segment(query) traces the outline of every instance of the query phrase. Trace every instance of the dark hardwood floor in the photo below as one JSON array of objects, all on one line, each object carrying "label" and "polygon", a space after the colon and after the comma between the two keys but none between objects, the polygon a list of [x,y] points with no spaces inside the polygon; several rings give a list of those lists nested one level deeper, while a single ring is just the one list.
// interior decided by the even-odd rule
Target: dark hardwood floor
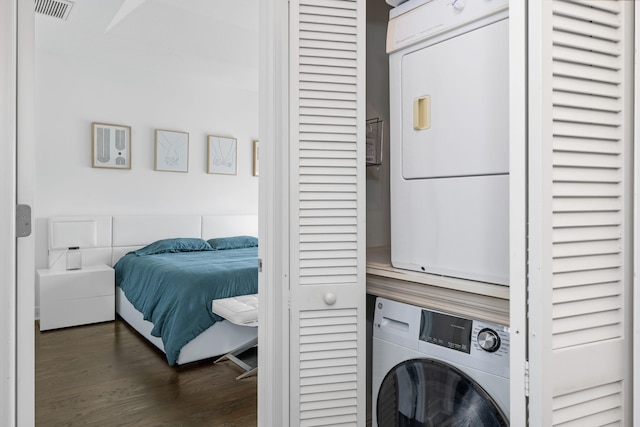
[{"label": "dark hardwood floor", "polygon": [[224,426],[250,427],[257,425],[257,376],[238,380],[234,378],[244,371],[228,360],[213,366],[211,361],[199,362],[183,367],[176,368],[168,365],[164,356],[121,320],[112,322],[41,332],[36,321],[35,341],[36,363],[35,369],[36,385],[36,426],[63,426],[82,425],[105,426]]}]

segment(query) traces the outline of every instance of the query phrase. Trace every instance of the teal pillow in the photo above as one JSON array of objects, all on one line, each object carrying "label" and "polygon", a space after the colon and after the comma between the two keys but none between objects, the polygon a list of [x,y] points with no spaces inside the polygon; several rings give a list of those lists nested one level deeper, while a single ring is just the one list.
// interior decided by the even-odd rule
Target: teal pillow
[{"label": "teal pillow", "polygon": [[149,255],[167,253],[190,252],[195,251],[208,251],[212,250],[211,246],[205,240],[198,238],[170,238],[156,241],[138,250],[131,252],[138,256],[145,255]]},{"label": "teal pillow", "polygon": [[206,242],[215,250],[237,249],[241,248],[258,247],[258,238],[251,236],[232,236],[234,237],[214,238],[210,239]]}]

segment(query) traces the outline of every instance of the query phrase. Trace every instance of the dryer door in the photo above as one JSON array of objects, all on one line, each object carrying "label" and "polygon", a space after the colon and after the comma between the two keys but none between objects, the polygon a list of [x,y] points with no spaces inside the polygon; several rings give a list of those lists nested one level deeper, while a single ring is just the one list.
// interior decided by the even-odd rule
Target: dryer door
[{"label": "dryer door", "polygon": [[386,375],[380,387],[377,404],[377,420],[380,427],[492,426],[509,426],[508,420],[496,403],[481,387],[463,372],[452,366],[433,359],[413,359],[398,364]]},{"label": "dryer door", "polygon": [[500,21],[418,50],[408,53],[402,57],[401,80],[402,137],[391,144],[402,144],[402,175],[404,179],[417,179],[495,174],[505,174],[509,172],[509,98],[508,19]]}]

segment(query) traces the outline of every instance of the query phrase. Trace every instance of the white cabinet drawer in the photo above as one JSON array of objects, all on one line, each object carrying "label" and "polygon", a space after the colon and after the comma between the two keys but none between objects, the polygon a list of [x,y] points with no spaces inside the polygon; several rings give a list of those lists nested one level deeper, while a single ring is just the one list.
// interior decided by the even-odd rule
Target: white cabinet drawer
[{"label": "white cabinet drawer", "polygon": [[110,296],[101,296],[103,297],[83,298],[63,300],[42,304],[40,312],[40,330],[56,329],[66,327],[108,321],[112,321],[115,319],[114,298]]},{"label": "white cabinet drawer", "polygon": [[114,271],[111,267],[104,265],[86,267],[80,270],[60,271],[38,270],[37,274],[40,290],[40,329],[44,330],[105,321],[114,320],[115,316],[115,276]]},{"label": "white cabinet drawer", "polygon": [[115,280],[114,271],[111,267],[105,266],[97,266],[93,267],[87,267],[80,270],[65,270],[52,272],[48,270],[39,270],[40,290],[41,298],[52,300],[60,300],[110,295],[114,295],[115,289]]}]

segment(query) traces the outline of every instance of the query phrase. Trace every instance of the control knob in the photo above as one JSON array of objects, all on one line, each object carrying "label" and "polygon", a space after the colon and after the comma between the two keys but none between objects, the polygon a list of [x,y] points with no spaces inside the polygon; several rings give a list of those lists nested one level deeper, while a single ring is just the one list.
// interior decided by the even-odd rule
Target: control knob
[{"label": "control knob", "polygon": [[478,345],[484,350],[492,353],[496,351],[500,348],[501,343],[500,338],[497,333],[493,330],[488,328],[484,328],[478,333],[477,338]]}]

